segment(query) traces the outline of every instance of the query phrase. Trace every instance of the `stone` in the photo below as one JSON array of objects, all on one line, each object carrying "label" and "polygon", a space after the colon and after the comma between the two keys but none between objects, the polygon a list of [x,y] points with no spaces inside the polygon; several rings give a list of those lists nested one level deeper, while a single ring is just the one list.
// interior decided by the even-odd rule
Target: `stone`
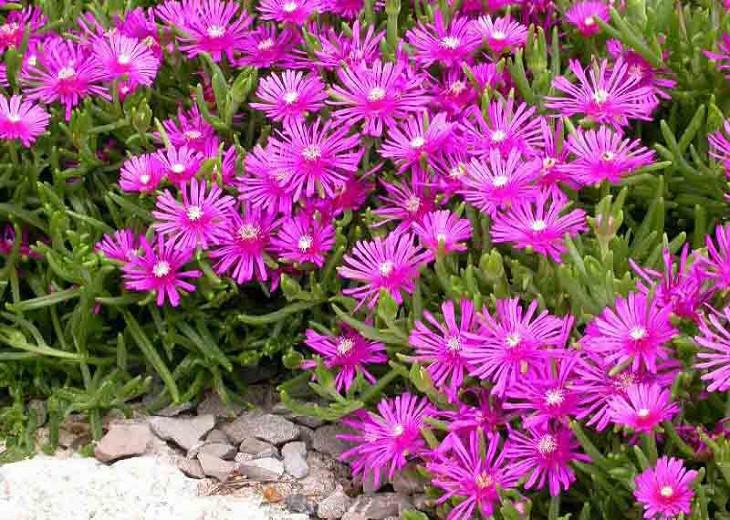
[{"label": "stone", "polygon": [[320,452],[325,453],[334,458],[338,458],[343,452],[350,448],[352,444],[337,439],[337,435],[349,433],[353,433],[351,429],[341,425],[333,424],[329,424],[320,427],[315,430],[313,440],[313,449]]},{"label": "stone", "polygon": [[307,416],[295,416],[291,419],[298,424],[305,426],[309,428],[315,429],[325,424],[324,420],[315,417]]},{"label": "stone", "polygon": [[261,482],[269,482],[278,480],[284,474],[284,467],[282,462],[273,458],[259,458],[238,465],[238,472],[249,479]]},{"label": "stone", "polygon": [[300,425],[298,427],[300,432],[299,439],[305,443],[308,448],[312,448],[313,444],[315,430],[306,426]]},{"label": "stone", "polygon": [[223,426],[222,429],[234,443],[239,444],[247,437],[254,437],[268,442],[275,445],[279,445],[291,441],[296,440],[299,436],[299,428],[292,422],[280,416],[255,411],[244,413],[232,422]]},{"label": "stone", "polygon": [[236,470],[237,464],[232,461],[227,461],[215,456],[204,453],[198,453],[197,458],[205,475],[213,477],[222,482],[225,482],[232,473]]},{"label": "stone", "polygon": [[339,519],[347,512],[350,507],[352,500],[349,496],[345,494],[342,488],[339,485],[336,490],[326,498],[319,503],[317,510],[317,515],[323,519]]},{"label": "stone", "polygon": [[309,467],[306,460],[307,451],[305,443],[300,441],[295,442],[291,442],[284,445],[281,451],[286,472],[290,475],[298,479],[301,479],[307,476],[309,472]]},{"label": "stone", "polygon": [[389,517],[398,517],[402,511],[414,508],[408,497],[395,493],[379,493],[374,495],[364,495],[357,498],[348,511],[354,513],[359,513],[369,520],[384,520]]},{"label": "stone", "polygon": [[173,404],[169,405],[162,409],[155,412],[155,416],[170,417],[174,417],[178,416],[183,413],[190,411],[194,408],[194,404],[191,402],[186,402],[178,404]]},{"label": "stone", "polygon": [[212,429],[205,437],[206,442],[215,443],[229,443],[229,440],[226,434],[222,431],[218,429]]},{"label": "stone", "polygon": [[146,423],[133,423],[129,424],[114,424],[101,439],[94,448],[94,454],[97,459],[103,462],[111,462],[120,459],[140,455],[142,455],[147,449],[152,440],[152,436],[149,427]]},{"label": "stone", "polygon": [[71,414],[60,424],[59,428],[58,445],[61,447],[76,450],[85,444],[91,441],[90,425],[82,414]]},{"label": "stone", "polygon": [[338,463],[322,454],[315,452],[309,452],[307,456],[307,461],[309,468],[309,474],[298,482],[301,487],[300,492],[307,496],[324,497],[332,493],[335,489],[338,482],[342,482],[345,479],[338,479],[334,467]]},{"label": "stone", "polygon": [[426,494],[415,494],[411,499],[414,506],[417,510],[422,511],[427,510],[431,508],[431,501]]},{"label": "stone", "polygon": [[157,436],[165,440],[171,441],[185,450],[190,450],[199,442],[201,438],[211,430],[215,425],[215,419],[213,415],[204,415],[202,416],[181,418],[151,417],[149,423],[152,430]]},{"label": "stone", "polygon": [[264,441],[251,437],[252,438],[247,438],[242,441],[239,446],[239,452],[251,455],[255,458],[278,457],[279,453],[276,447]]},{"label": "stone", "polygon": [[426,480],[420,477],[416,470],[414,465],[410,464],[397,473],[396,473],[391,481],[392,486],[395,492],[404,495],[411,495],[423,492],[426,484]]},{"label": "stone", "polygon": [[197,415],[212,415],[216,417],[227,418],[234,418],[240,414],[243,410],[243,407],[237,404],[233,403],[226,405],[216,393],[210,393],[198,404],[197,411]]},{"label": "stone", "polygon": [[348,511],[342,516],[341,520],[367,520],[367,517],[360,513],[359,513]]},{"label": "stone", "polygon": [[206,476],[199,461],[196,459],[180,458],[177,462],[177,466],[180,470],[184,474],[189,477],[198,479],[202,479]]},{"label": "stone", "polygon": [[226,443],[209,443],[207,442],[198,449],[198,454],[202,453],[226,460],[232,460],[237,453],[237,449],[233,446]]},{"label": "stone", "polygon": [[289,511],[296,513],[303,513],[311,515],[315,513],[317,508],[314,502],[309,499],[303,494],[298,493],[296,494],[288,495],[283,502]]}]

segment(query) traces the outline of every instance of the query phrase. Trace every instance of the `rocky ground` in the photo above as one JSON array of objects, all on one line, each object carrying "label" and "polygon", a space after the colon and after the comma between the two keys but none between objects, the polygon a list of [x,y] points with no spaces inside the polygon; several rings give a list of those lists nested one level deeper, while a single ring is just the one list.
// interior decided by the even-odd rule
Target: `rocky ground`
[{"label": "rocky ground", "polygon": [[78,457],[74,449],[88,441],[88,428],[83,421],[71,419],[62,426],[60,445],[66,448],[52,457],[41,456],[0,467],[0,518],[10,520],[47,520],[60,518],[126,520],[132,519],[249,520],[278,519],[303,520],[310,518],[357,520],[399,518],[405,510],[425,509],[427,501],[422,493],[423,483],[414,478],[400,477],[378,490],[351,480],[348,468],[336,459],[348,446],[336,437],[344,429],[310,418],[293,416],[280,404],[264,403],[251,410],[225,407],[215,396],[209,396],[196,407],[185,405],[163,410],[157,416],[107,417],[105,436],[94,446],[95,459]]}]

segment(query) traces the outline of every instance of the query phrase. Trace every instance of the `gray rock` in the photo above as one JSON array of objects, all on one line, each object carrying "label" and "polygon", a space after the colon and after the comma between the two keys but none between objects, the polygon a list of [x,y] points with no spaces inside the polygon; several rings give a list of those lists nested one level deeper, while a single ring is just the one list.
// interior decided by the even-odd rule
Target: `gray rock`
[{"label": "gray rock", "polygon": [[407,497],[394,493],[380,493],[378,494],[358,497],[353,505],[349,508],[349,512],[358,513],[370,520],[384,520],[389,517],[398,517],[402,511],[413,508],[412,504]]},{"label": "gray rock", "polygon": [[427,482],[415,471],[415,467],[412,465],[407,465],[403,470],[394,475],[391,483],[395,492],[404,495],[412,495],[418,493],[422,493]]},{"label": "gray rock", "polygon": [[224,403],[216,393],[210,393],[198,404],[197,411],[197,415],[212,415],[216,417],[233,418],[239,415],[243,410],[242,406],[234,403],[227,405]]},{"label": "gray rock", "polygon": [[299,439],[304,442],[308,448],[313,448],[313,443],[315,430],[306,426],[300,425],[298,427],[300,432]]},{"label": "gray rock", "polygon": [[267,442],[252,437],[244,439],[240,444],[239,449],[240,452],[248,454],[255,458],[278,457],[279,453],[276,447]]},{"label": "gray rock", "polygon": [[323,519],[339,519],[349,510],[352,499],[344,493],[342,487],[338,486],[336,490],[330,495],[319,503],[317,511],[318,516]]},{"label": "gray rock", "polygon": [[315,513],[317,508],[315,503],[302,494],[296,494],[288,495],[285,499],[285,505],[288,510],[295,513],[302,513],[311,515]]},{"label": "gray rock", "polygon": [[237,453],[237,449],[232,445],[225,443],[207,443],[207,442],[198,449],[198,454],[202,454],[211,455],[226,460],[232,460]]},{"label": "gray rock", "polygon": [[360,513],[352,512],[348,511],[342,516],[341,520],[367,520],[367,517]]},{"label": "gray rock", "polygon": [[254,459],[254,458],[251,454],[243,453],[240,452],[235,455],[234,460],[234,461],[240,465],[241,463],[248,462]]},{"label": "gray rock", "polygon": [[205,475],[213,477],[224,483],[228,478],[236,469],[237,464],[231,461],[227,461],[215,456],[204,453],[198,453],[197,458],[200,463],[202,470]]},{"label": "gray rock", "polygon": [[304,442],[297,441],[299,442],[290,442],[283,446],[282,451],[283,462],[286,472],[290,475],[300,480],[309,474],[309,467],[306,460],[307,450]]},{"label": "gray rock", "polygon": [[206,442],[217,443],[229,443],[229,439],[225,433],[218,429],[213,429],[207,434],[205,438]]},{"label": "gray rock", "polygon": [[238,469],[239,473],[253,480],[263,482],[276,481],[284,474],[284,467],[282,462],[273,458],[260,458],[239,464]]},{"label": "gray rock", "polygon": [[333,424],[329,424],[320,427],[315,430],[313,441],[313,448],[318,451],[329,455],[335,459],[345,451],[350,448],[351,444],[337,439],[337,435],[341,434],[352,433],[352,430],[341,425]]},{"label": "gray rock", "polygon": [[283,416],[287,418],[293,418],[293,413],[289,409],[284,403],[279,402],[271,406],[270,413],[277,415]]},{"label": "gray rock", "polygon": [[152,435],[148,426],[146,423],[131,423],[129,424],[114,424],[94,448],[94,454],[97,459],[103,462],[111,462],[119,459],[144,454],[152,440]]},{"label": "gray rock", "polygon": [[194,408],[194,404],[191,402],[185,402],[178,404],[173,404],[169,405],[162,409],[155,412],[155,415],[165,417],[175,417]]},{"label": "gray rock", "polygon": [[416,494],[411,498],[414,506],[417,510],[422,511],[427,510],[431,508],[431,500],[424,494]]},{"label": "gray rock", "polygon": [[299,428],[290,421],[280,416],[255,411],[245,413],[232,422],[223,426],[222,429],[234,443],[239,444],[247,437],[255,437],[276,445],[282,444],[290,441],[295,440],[299,437]]},{"label": "gray rock", "polygon": [[182,458],[177,461],[177,466],[182,473],[192,478],[200,479],[205,478],[205,474],[200,463],[197,459],[192,459]]},{"label": "gray rock", "polygon": [[305,478],[300,480],[301,492],[307,496],[324,497],[330,494],[335,490],[338,480],[333,469],[335,462],[320,453],[314,452],[309,452],[307,458],[309,469],[309,473]]},{"label": "gray rock", "polygon": [[173,442],[185,450],[189,450],[195,446],[205,434],[206,434],[215,426],[215,418],[211,415],[197,416],[199,417],[180,418],[154,417],[150,418],[150,426],[153,432],[159,437]]},{"label": "gray rock", "polygon": [[298,424],[303,425],[310,428],[316,429],[324,424],[323,420],[315,417],[307,416],[295,416],[291,419]]}]

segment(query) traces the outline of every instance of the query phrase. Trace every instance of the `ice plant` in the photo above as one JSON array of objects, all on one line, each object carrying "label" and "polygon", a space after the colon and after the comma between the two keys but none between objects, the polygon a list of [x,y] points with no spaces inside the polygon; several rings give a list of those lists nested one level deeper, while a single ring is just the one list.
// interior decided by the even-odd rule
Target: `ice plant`
[{"label": "ice plant", "polygon": [[710,235],[706,236],[707,256],[697,256],[696,260],[703,276],[713,284],[716,289],[722,290],[730,288],[730,224],[723,225],[718,225],[715,229],[715,241]]},{"label": "ice plant", "polygon": [[257,10],[259,11],[261,19],[300,25],[306,22],[309,17],[314,13],[318,12],[323,7],[323,3],[319,0],[262,0],[259,4]]},{"label": "ice plant", "polygon": [[131,38],[118,33],[114,33],[104,37],[97,38],[92,46],[92,52],[101,76],[108,81],[121,80],[126,87],[128,92],[134,91],[137,85],[151,85],[155,78],[161,61],[146,45],[135,38]]},{"label": "ice plant", "polygon": [[398,166],[401,173],[411,168],[417,171],[421,171],[421,162],[429,163],[448,151],[455,125],[447,121],[446,113],[440,113],[428,119],[424,116],[412,116],[390,129],[387,136],[379,150],[382,156],[390,159]]},{"label": "ice plant", "polygon": [[214,129],[201,115],[197,105],[193,105],[190,110],[179,109],[176,118],[169,118],[162,122],[163,127],[171,144],[175,147],[179,148],[184,146],[201,153],[205,155],[212,149],[217,150],[219,142]]},{"label": "ice plant", "polygon": [[464,17],[456,17],[448,23],[442,13],[437,11],[434,17],[434,22],[426,24],[422,22],[408,32],[406,36],[408,42],[414,49],[416,62],[420,65],[427,67],[434,63],[439,63],[447,67],[458,67],[464,62],[469,62],[473,53],[479,48],[481,41],[481,36],[471,29],[471,21]]},{"label": "ice plant", "polygon": [[430,251],[436,256],[466,250],[466,242],[472,238],[471,222],[467,219],[461,218],[448,210],[440,210],[426,213],[421,220],[413,223],[413,229],[422,246]]},{"label": "ice plant", "polygon": [[467,118],[462,124],[470,151],[476,155],[489,155],[493,149],[499,150],[502,155],[507,156],[515,149],[527,157],[537,155],[543,146],[542,135],[542,118],[535,116],[536,108],[525,103],[520,104],[515,107],[514,100],[511,98],[506,101],[502,100],[495,100],[491,102],[486,117],[475,105],[469,109]]},{"label": "ice plant", "polygon": [[261,24],[256,29],[246,33],[239,43],[240,55],[236,64],[240,66],[265,67],[270,67],[288,62],[291,57],[290,53],[294,48],[297,42],[297,35],[287,27],[278,32],[274,25]]},{"label": "ice plant", "polygon": [[126,263],[134,260],[137,255],[140,245],[140,237],[129,229],[118,230],[111,234],[105,234],[102,240],[96,244],[96,250],[100,252],[105,256],[110,259]]},{"label": "ice plant", "polygon": [[278,253],[280,259],[286,262],[293,262],[299,264],[311,263],[318,267],[323,267],[326,253],[330,251],[334,245],[335,239],[335,233],[334,226],[329,222],[317,217],[304,213],[300,214],[282,221],[278,231],[271,243],[272,249]]},{"label": "ice plant", "polygon": [[304,120],[308,113],[315,113],[324,106],[323,102],[327,97],[324,86],[319,77],[313,74],[305,74],[300,71],[287,70],[278,75],[274,73],[260,80],[256,96],[261,101],[252,103],[250,106],[265,113],[271,119],[278,122],[285,121]]},{"label": "ice plant", "polygon": [[707,391],[712,392],[725,392],[730,390],[730,333],[726,325],[721,324],[719,317],[730,321],[730,307],[726,307],[722,313],[709,313],[700,320],[699,325],[700,334],[694,337],[695,341],[702,347],[697,356],[698,362],[694,365],[699,369],[707,372],[702,375],[702,380],[708,382]]},{"label": "ice plant", "polygon": [[723,166],[726,176],[730,178],[730,120],[725,120],[721,129],[717,130],[709,135],[708,138],[710,149],[710,156],[719,162]]},{"label": "ice plant", "polygon": [[41,106],[35,104],[19,95],[14,95],[8,98],[0,93],[0,139],[11,141],[15,140],[19,141],[26,147],[30,147],[40,135],[45,132],[49,124],[50,116]]},{"label": "ice plant", "polygon": [[359,19],[353,23],[351,31],[339,33],[328,27],[318,33],[321,48],[314,51],[317,60],[315,64],[328,70],[340,68],[343,64],[349,67],[357,67],[365,65],[371,65],[380,57],[379,46],[385,35],[385,32],[375,32],[375,27],[371,25],[363,32]]},{"label": "ice plant", "polygon": [[494,18],[490,16],[483,16],[473,22],[473,28],[482,38],[485,42],[487,47],[496,55],[504,53],[505,51],[510,52],[518,48],[524,47],[527,40],[528,31],[526,26],[516,21],[512,20],[509,16]]},{"label": "ice plant", "polygon": [[[456,410],[444,410],[442,416],[448,419],[449,432],[454,432],[463,437],[473,431],[480,431],[488,437],[498,436],[500,427],[504,426],[508,421],[508,417],[504,414],[499,400],[491,395],[490,391],[481,387],[470,387],[462,393],[461,400],[456,403]],[[476,401],[472,406],[471,401]]]},{"label": "ice plant", "polygon": [[677,412],[679,408],[676,403],[671,402],[671,392],[655,383],[651,384],[634,384],[627,389],[625,397],[618,395],[613,397],[609,402],[610,415],[613,422],[619,425],[625,426],[639,433],[646,433],[650,432],[663,421],[671,419]]},{"label": "ice plant", "polygon": [[381,205],[372,212],[383,220],[376,225],[381,225],[391,222],[399,223],[396,230],[405,231],[410,229],[425,218],[427,214],[436,209],[435,191],[428,184],[428,180],[421,173],[414,173],[411,177],[410,182],[405,181],[399,182],[381,182],[386,194],[380,198]]},{"label": "ice plant", "polygon": [[246,174],[234,181],[239,187],[239,197],[253,206],[264,209],[285,214],[291,214],[293,205],[293,197],[289,190],[284,186],[284,182],[288,179],[290,174],[288,170],[272,170],[270,166],[271,160],[269,150],[257,145],[245,157],[244,167]]},{"label": "ice plant", "polygon": [[192,179],[198,172],[204,157],[201,153],[185,145],[178,148],[174,147],[158,150],[157,157],[162,168],[164,177],[173,184],[180,186]]},{"label": "ice plant", "polygon": [[131,157],[123,162],[120,172],[119,185],[122,190],[128,192],[152,192],[157,188],[163,177],[163,169],[156,154],[145,154]]},{"label": "ice plant", "polygon": [[576,1],[566,12],[565,16],[567,21],[576,27],[583,36],[592,36],[596,34],[600,31],[600,26],[597,20],[608,22],[610,18],[609,6],[608,3],[598,0]]},{"label": "ice plant", "polygon": [[681,460],[671,457],[663,456],[657,460],[655,467],[648,468],[635,478],[636,489],[634,495],[638,502],[644,506],[644,519],[651,520],[658,518],[663,519],[673,519],[682,514],[689,515],[691,511],[691,503],[694,496],[693,484],[699,472],[693,470],[687,470]]},{"label": "ice plant", "polygon": [[721,72],[725,73],[726,77],[730,77],[730,34],[724,33],[718,43],[718,52],[708,51],[703,52],[711,61],[716,62],[718,68]]}]

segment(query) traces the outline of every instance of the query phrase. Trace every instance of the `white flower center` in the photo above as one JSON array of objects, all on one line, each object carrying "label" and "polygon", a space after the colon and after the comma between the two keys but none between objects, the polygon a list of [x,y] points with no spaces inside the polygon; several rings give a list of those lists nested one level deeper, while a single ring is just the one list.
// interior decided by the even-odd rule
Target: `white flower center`
[{"label": "white flower center", "polygon": [[418,149],[424,146],[425,142],[425,139],[421,136],[415,136],[410,142],[410,147],[414,149]]},{"label": "white flower center", "polygon": [[603,103],[607,101],[609,97],[609,93],[604,89],[597,89],[593,95],[593,97],[594,101],[599,104]]},{"label": "white flower center", "polygon": [[271,49],[274,45],[274,41],[270,38],[267,38],[258,43],[257,48],[258,50],[262,50],[263,51]]},{"label": "white flower center", "polygon": [[405,431],[403,426],[400,424],[396,424],[393,428],[392,433],[393,431],[393,435],[397,437],[402,435]]},{"label": "white flower center", "polygon": [[123,65],[128,65],[131,61],[131,57],[127,54],[120,54],[117,59],[118,64]]},{"label": "white flower center", "polygon": [[493,131],[491,135],[491,140],[496,143],[498,143],[502,142],[506,139],[507,135],[505,131],[504,131],[500,129]]},{"label": "white flower center", "polygon": [[395,266],[393,262],[389,260],[386,260],[379,265],[378,269],[380,274],[385,277],[389,276],[392,272]]},{"label": "white flower center", "polygon": [[250,223],[246,223],[241,226],[238,231],[238,235],[240,239],[245,241],[252,240],[258,238],[260,232],[260,228],[255,225]]},{"label": "white flower center", "polygon": [[584,25],[589,27],[595,24],[595,21],[593,16],[588,16],[583,20]]},{"label": "white flower center", "polygon": [[302,151],[302,155],[305,160],[311,161],[315,161],[321,157],[321,149],[316,145],[309,145]]},{"label": "white flower center", "polygon": [[140,175],[139,179],[142,184],[147,184],[150,182],[151,178],[150,174],[144,173]]},{"label": "white flower center", "polygon": [[162,278],[166,276],[170,273],[170,266],[168,262],[164,261],[158,261],[153,267],[153,273],[156,278]]},{"label": "white flower center", "polygon": [[546,455],[552,453],[556,450],[558,446],[554,435],[546,434],[539,439],[537,446],[538,451],[543,455]]},{"label": "white flower center", "polygon": [[476,486],[480,489],[484,489],[490,487],[494,484],[494,480],[491,475],[486,472],[482,472],[476,477],[475,482]]},{"label": "white flower center", "polygon": [[17,123],[21,121],[21,118],[19,114],[15,113],[9,113],[7,117],[9,121],[13,123]]},{"label": "white flower center", "polygon": [[354,341],[350,338],[345,337],[340,340],[337,345],[337,353],[341,355],[347,354],[354,346]]},{"label": "white flower center", "polygon": [[442,47],[453,50],[457,48],[460,44],[459,38],[452,36],[446,36],[441,39],[440,43]]},{"label": "white flower center", "polygon": [[649,416],[650,412],[650,410],[646,408],[642,408],[638,410],[637,415],[640,418],[645,418]]},{"label": "white flower center", "polygon": [[208,26],[207,33],[210,38],[218,38],[222,37],[225,33],[225,27],[217,25],[213,25],[209,27]]},{"label": "white flower center", "polygon": [[502,40],[506,39],[506,33],[502,31],[498,30],[497,30],[492,33],[492,39],[497,40]]},{"label": "white flower center", "polygon": [[665,498],[669,498],[673,496],[674,494],[674,489],[670,486],[663,486],[660,490],[660,495]]},{"label": "white flower center", "polygon": [[453,336],[448,338],[446,342],[446,346],[449,351],[454,352],[461,350],[461,342],[459,337],[457,336]]},{"label": "white flower center", "polygon": [[63,80],[67,79],[72,78],[75,76],[76,72],[74,68],[72,67],[62,67],[58,72],[57,76],[59,80]]},{"label": "white flower center", "polygon": [[563,403],[565,399],[565,394],[563,390],[559,388],[551,389],[546,392],[545,397],[545,403],[550,406],[555,406],[559,405]]},{"label": "white flower center", "polygon": [[551,157],[547,157],[543,159],[543,169],[548,170],[552,169],[554,167],[556,163],[556,159],[555,159]]},{"label": "white flower center", "polygon": [[632,328],[630,332],[630,336],[632,339],[637,341],[642,339],[646,336],[647,332],[647,331],[644,327],[638,326],[633,328]]},{"label": "white flower center", "polygon": [[286,13],[291,13],[295,11],[298,7],[297,3],[295,2],[288,2],[284,4],[283,3],[282,10]]},{"label": "white flower center", "polygon": [[503,175],[499,175],[495,177],[494,177],[492,181],[493,186],[497,187],[501,187],[505,186],[508,182],[509,178],[507,176]]},{"label": "white flower center", "polygon": [[452,168],[449,172],[449,177],[453,179],[459,179],[462,177],[466,174],[466,168],[464,165],[460,163]]},{"label": "white flower center", "polygon": [[184,132],[185,137],[190,140],[196,140],[201,138],[202,137],[202,133],[200,131],[196,130],[192,129],[194,130],[188,130]]},{"label": "white flower center", "polygon": [[615,158],[615,154],[613,152],[609,151],[606,151],[601,154],[601,158],[605,161],[611,161]]},{"label": "white flower center", "polygon": [[462,81],[455,81],[455,82],[451,84],[449,88],[449,92],[455,95],[458,95],[462,93],[466,88],[466,84]]},{"label": "white flower center", "polygon": [[536,232],[540,232],[546,229],[547,225],[545,221],[541,219],[539,219],[532,222],[531,226],[530,226],[532,230]]},{"label": "white flower center", "polygon": [[171,169],[173,173],[178,174],[182,174],[185,170],[186,169],[184,164],[180,163],[177,163],[172,165]]},{"label": "white flower center", "polygon": [[506,342],[509,348],[512,348],[518,346],[521,341],[521,335],[517,332],[515,332],[506,336]]},{"label": "white flower center", "polygon": [[437,242],[440,244],[444,244],[447,240],[447,236],[445,233],[441,232],[436,235]]},{"label": "white flower center", "polygon": [[313,238],[309,235],[304,235],[299,238],[298,243],[298,247],[302,252],[306,252],[312,247],[313,243]]},{"label": "white flower center", "polygon": [[284,94],[283,99],[285,103],[290,105],[297,101],[299,97],[299,93],[294,91],[289,91]]},{"label": "white flower center", "polygon": [[413,214],[417,213],[421,205],[421,199],[415,195],[411,195],[405,203],[405,207],[408,212]]},{"label": "white flower center", "polygon": [[203,216],[203,212],[201,207],[196,205],[192,205],[187,208],[187,216],[189,220],[194,222],[199,220]]},{"label": "white flower center", "polygon": [[373,87],[369,92],[367,96],[368,100],[372,102],[379,101],[384,98],[386,93],[384,89],[380,87]]}]

